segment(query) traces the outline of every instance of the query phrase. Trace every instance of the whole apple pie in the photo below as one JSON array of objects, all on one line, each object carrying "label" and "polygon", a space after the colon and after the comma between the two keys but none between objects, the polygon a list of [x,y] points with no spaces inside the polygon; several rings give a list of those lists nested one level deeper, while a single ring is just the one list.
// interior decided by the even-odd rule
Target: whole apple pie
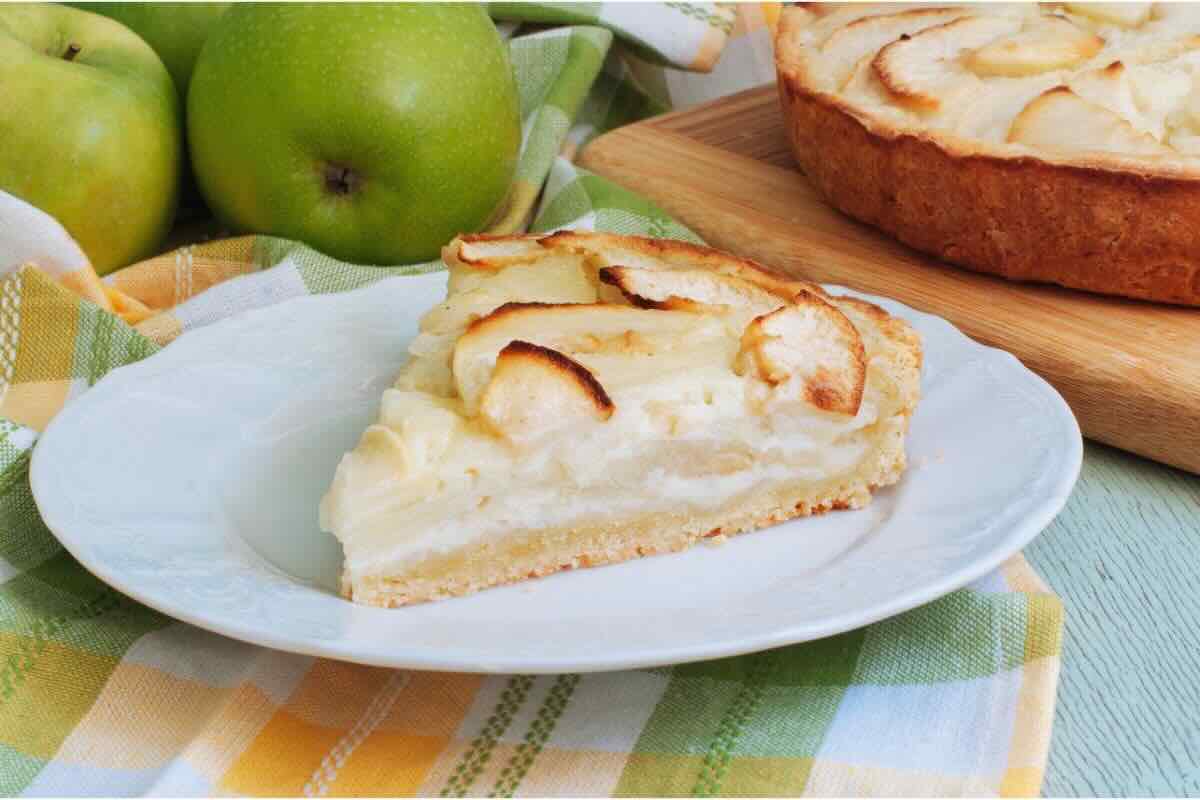
[{"label": "whole apple pie", "polygon": [[913,247],[979,271],[1105,293],[1200,306],[1200,34],[1200,3],[1046,3],[955,6],[876,4],[795,6],[783,11],[776,46],[780,96],[795,157],[821,193],[840,210],[887,231]]},{"label": "whole apple pie", "polygon": [[442,253],[450,274],[447,300],[424,314],[406,366],[382,400],[380,416],[342,461],[321,507],[322,526],[341,541],[345,555],[343,592],[356,602],[388,607],[461,594],[576,567],[599,565],[682,549],[703,538],[731,535],[798,516],[866,505],[874,488],[896,483],[905,467],[905,433],[918,398],[922,351],[918,335],[905,323],[866,301],[828,294],[815,284],[783,279],[748,261],[687,243],[578,232],[537,236],[461,236]]}]

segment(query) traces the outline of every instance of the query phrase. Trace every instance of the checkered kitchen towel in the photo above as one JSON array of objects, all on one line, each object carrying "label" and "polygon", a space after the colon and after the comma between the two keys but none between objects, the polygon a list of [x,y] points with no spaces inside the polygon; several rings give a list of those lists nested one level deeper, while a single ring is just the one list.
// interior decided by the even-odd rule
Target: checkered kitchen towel
[{"label": "checkered kitchen towel", "polygon": [[[389,275],[426,271],[436,264],[375,269],[338,263],[300,244],[257,235],[190,246],[124,270],[97,287],[83,257],[52,219],[0,192],[0,267],[32,262],[0,279],[0,616],[0,793],[105,794],[747,795],[1031,794],[1039,791],[1053,716],[1063,614],[1061,605],[1019,556],[970,587],[904,615],[842,636],[754,655],[670,668],[589,675],[487,677],[370,668],[262,649],[179,624],[110,590],[75,564],[41,523],[29,493],[26,468],[37,433],[62,406],[116,366],[149,356],[182,332],[251,308],[299,295],[347,290]],[[534,228],[581,227],[690,239],[692,234],[642,199],[572,166],[567,155],[596,132],[680,100],[703,98],[712,84],[654,63],[707,69],[724,47],[725,56],[708,78],[725,91],[763,79],[764,10],[667,4],[636,13],[603,4],[500,7],[494,11],[565,26],[512,37],[527,135],[518,179],[528,186],[506,223],[518,227],[535,207]]]}]

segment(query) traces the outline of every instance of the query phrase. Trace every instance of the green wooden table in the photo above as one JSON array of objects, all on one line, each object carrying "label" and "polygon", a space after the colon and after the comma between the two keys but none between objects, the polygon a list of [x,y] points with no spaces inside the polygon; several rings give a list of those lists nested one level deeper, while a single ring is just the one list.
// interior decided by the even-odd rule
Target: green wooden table
[{"label": "green wooden table", "polygon": [[1200,478],[1089,441],[1079,482],[1069,503],[1052,525],[1024,552],[1030,562],[1061,597],[1066,605],[1066,625],[1055,727],[1043,791],[1045,795],[1151,796],[1171,795],[1200,796]]}]

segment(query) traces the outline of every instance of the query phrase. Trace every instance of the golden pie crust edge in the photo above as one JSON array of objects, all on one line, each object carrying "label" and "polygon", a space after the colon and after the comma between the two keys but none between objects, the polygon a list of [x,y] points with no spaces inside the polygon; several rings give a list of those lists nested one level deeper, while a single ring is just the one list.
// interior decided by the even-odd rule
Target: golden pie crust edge
[{"label": "golden pie crust edge", "polygon": [[1200,307],[1200,176],[1164,165],[1140,165],[1132,158],[1055,159],[990,151],[984,143],[930,130],[898,128],[832,94],[811,88],[793,36],[808,20],[804,8],[786,8],[781,16],[776,38],[778,89],[787,134],[796,161],[826,200],[842,212],[885,231],[907,245],[966,268],[1019,281],[1046,282],[1091,292]]}]

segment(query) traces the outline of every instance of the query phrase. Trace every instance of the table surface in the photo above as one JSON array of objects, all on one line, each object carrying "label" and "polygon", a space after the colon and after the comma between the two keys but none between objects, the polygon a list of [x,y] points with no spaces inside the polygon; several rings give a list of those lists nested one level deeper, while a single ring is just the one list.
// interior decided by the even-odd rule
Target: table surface
[{"label": "table surface", "polygon": [[1043,792],[1049,796],[1200,795],[1200,478],[1107,447],[1088,442],[1078,486],[1064,511],[1024,554],[1066,604],[1066,623],[1056,720]]}]

